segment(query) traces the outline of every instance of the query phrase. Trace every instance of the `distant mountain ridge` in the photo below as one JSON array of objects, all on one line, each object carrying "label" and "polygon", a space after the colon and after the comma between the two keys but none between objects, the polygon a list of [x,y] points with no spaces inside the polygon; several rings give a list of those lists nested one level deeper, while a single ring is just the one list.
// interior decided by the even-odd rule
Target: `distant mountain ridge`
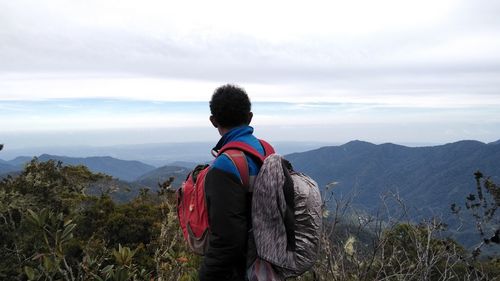
[{"label": "distant mountain ridge", "polygon": [[19,167],[12,165],[6,161],[2,161],[4,160],[0,161],[0,175],[11,172],[19,170]]},{"label": "distant mountain ridge", "polygon": [[[51,160],[60,161],[67,165],[84,165],[94,172],[99,172],[107,174],[125,181],[133,181],[140,176],[157,168],[138,161],[121,160],[107,156],[99,157],[87,157],[83,158],[60,156],[46,154],[42,154],[37,158],[41,161],[46,161]],[[32,159],[31,157],[18,157],[12,160],[0,162],[0,175],[3,174],[21,170],[24,165]]]},{"label": "distant mountain ridge", "polygon": [[162,183],[167,180],[171,177],[175,178],[172,184],[174,188],[178,188],[186,178],[191,169],[185,167],[175,166],[164,166],[148,172],[142,175],[135,180],[134,183],[149,187],[155,189],[156,189],[159,183]]},{"label": "distant mountain ridge", "polygon": [[126,181],[132,181],[141,175],[155,169],[155,167],[138,161],[121,160],[107,156],[101,157],[95,157],[77,158],[42,154],[38,159],[42,161],[53,160],[61,161],[65,164],[74,165],[85,165],[92,171],[97,172],[101,172]]},{"label": "distant mountain ridge", "polygon": [[[104,146],[64,146],[13,148],[3,149],[0,154],[0,158],[5,159],[11,159],[20,156],[30,156],[29,159],[34,156],[43,154],[56,155],[61,155],[78,158],[94,156],[110,156],[117,159],[135,160],[158,167],[165,165],[170,165],[184,166],[184,164],[178,165],[178,161],[199,163],[213,160],[211,150],[215,144],[214,142],[184,142],[180,143],[161,143],[139,144],[124,145]],[[330,145],[333,143],[311,142],[299,142],[273,142],[274,147],[279,153],[284,154],[306,151],[326,145]]]},{"label": "distant mountain ridge", "polygon": [[15,166],[22,168],[24,164],[30,161],[34,157],[23,156],[19,156],[12,160],[8,161],[9,164]]},{"label": "distant mountain ridge", "polygon": [[[167,165],[159,168],[137,161],[122,160],[107,156],[97,157],[87,157],[83,158],[60,156],[43,154],[38,157],[39,161],[46,161],[51,160],[60,161],[66,165],[86,165],[91,171],[103,173],[110,175],[122,181],[128,182],[135,187],[142,186],[156,189],[158,184],[166,180],[172,176],[176,178],[172,185],[177,188],[186,177],[191,168],[181,166]],[[26,163],[33,159],[30,157],[21,156],[9,161],[0,160],[0,176],[20,171]],[[193,166],[197,164],[186,162],[177,162],[189,166]]]},{"label": "distant mountain ridge", "polygon": [[332,181],[339,182],[333,191],[339,195],[355,195],[353,203],[358,207],[367,210],[372,210],[381,204],[381,195],[391,192],[398,193],[400,197],[411,210],[414,217],[428,217],[432,215],[450,217],[450,205],[454,203],[463,204],[465,197],[475,189],[474,171],[480,170],[484,175],[491,176],[494,181],[500,182],[500,145],[487,144],[476,141],[461,141],[438,146],[422,147],[409,147],[388,143],[377,145],[371,143],[359,141],[353,141],[343,145],[326,147],[306,152],[287,155],[295,169],[306,173],[316,180],[321,188]]},{"label": "distant mountain ridge", "polygon": [[[381,203],[380,196],[389,192],[398,193],[412,213],[413,218],[427,217],[434,215],[441,216],[447,219],[451,218],[450,205],[454,203],[463,204],[466,196],[474,191],[475,185],[473,173],[479,169],[485,176],[490,176],[496,183],[500,183],[500,140],[486,144],[478,141],[466,140],[442,145],[421,147],[409,147],[390,143],[378,144],[356,140],[337,146],[326,146],[308,151],[286,155],[296,170],[306,173],[318,182],[321,188],[333,181],[338,182],[333,190],[338,195],[355,195],[353,206],[370,211],[376,209]],[[192,168],[194,162],[178,162],[174,165],[163,166],[159,168],[137,161],[122,160],[107,156],[99,157],[70,157],[42,154],[38,159],[44,161],[52,159],[71,165],[85,165],[92,171],[105,173],[130,184],[133,190],[126,198],[138,193],[139,188],[146,187],[155,190],[158,184],[166,180],[171,176],[175,177],[174,187],[178,187]],[[0,160],[0,176],[22,170],[23,165],[32,157],[19,157],[9,161]]]},{"label": "distant mountain ridge", "polygon": [[492,142],[491,142],[488,144],[495,145],[500,144],[500,138],[499,140]]},{"label": "distant mountain ridge", "polygon": [[[423,147],[409,147],[388,143],[377,145],[367,142],[357,140],[338,146],[327,146],[304,152],[290,154],[286,156],[298,170],[305,172],[315,178],[322,187],[333,180],[339,182],[338,192],[345,193],[355,190],[359,193],[359,204],[368,206],[378,199],[374,195],[389,190],[397,190],[415,203],[423,203],[431,209],[440,204],[442,199],[457,200],[462,198],[464,190],[474,184],[472,174],[475,170],[480,170],[486,175],[500,178],[500,145],[500,140],[487,144],[477,141],[461,141],[444,145]],[[99,157],[70,157],[42,154],[39,158],[42,162],[51,159],[61,161],[66,164],[88,166],[93,172],[102,172],[128,182],[136,182],[156,186],[158,179],[162,180],[171,174],[176,174],[178,179],[185,177],[194,163],[187,163],[178,167],[171,165],[158,168],[138,161],[122,160],[107,156]],[[0,175],[22,169],[23,164],[32,159],[28,157],[19,157],[9,161],[0,160]],[[437,196],[439,200],[430,198]],[[175,164],[184,164],[182,161]]]}]

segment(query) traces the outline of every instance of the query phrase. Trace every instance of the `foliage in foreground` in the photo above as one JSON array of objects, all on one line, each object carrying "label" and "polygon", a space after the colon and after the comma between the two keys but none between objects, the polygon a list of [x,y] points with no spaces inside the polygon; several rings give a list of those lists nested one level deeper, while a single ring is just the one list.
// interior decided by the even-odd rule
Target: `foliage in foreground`
[{"label": "foliage in foreground", "polygon": [[[155,194],[143,189],[136,198],[124,204],[116,204],[109,195],[115,190],[108,176],[92,173],[84,166],[65,166],[54,161],[40,162],[34,159],[18,177],[4,179],[0,184],[0,280],[11,280],[196,280],[200,258],[190,254],[186,248],[178,225],[175,209],[175,196],[170,187],[172,180],[165,182]],[[348,201],[337,201],[331,214],[325,213],[325,226],[323,232],[320,259],[314,269],[296,280],[494,280],[494,276],[500,276],[500,265],[498,260],[482,260],[442,234],[446,226],[434,219],[417,224],[399,218],[383,222],[378,218],[359,213],[352,209]],[[496,221],[498,214],[489,212],[489,223]],[[100,196],[92,196],[88,190],[101,190]],[[337,200],[326,193],[327,200]]]},{"label": "foliage in foreground", "polygon": [[[308,275],[296,279],[299,280],[398,280],[500,280],[500,256],[492,257],[482,256],[480,249],[486,247],[500,249],[497,237],[500,218],[496,210],[500,205],[500,187],[496,185],[489,178],[485,178],[478,171],[475,175],[477,183],[475,195],[471,194],[466,198],[465,207],[471,212],[477,226],[480,242],[471,253],[446,235],[447,225],[435,218],[416,224],[411,222],[406,211],[407,209],[397,194],[391,194],[381,200],[388,206],[388,200],[393,199],[400,205],[401,213],[383,220],[352,209],[349,200],[339,200],[326,192],[326,201],[334,199],[336,208],[331,216],[327,214],[323,234],[320,260]],[[326,191],[332,188],[334,184],[326,187]],[[458,207],[455,203],[452,209],[456,211]]]},{"label": "foliage in foreground", "polygon": [[129,203],[119,205],[112,201],[109,194],[113,187],[109,185],[100,196],[87,195],[86,191],[97,186],[102,189],[111,183],[109,176],[91,173],[85,166],[65,166],[54,161],[38,162],[35,158],[26,167],[21,175],[4,179],[0,184],[0,279],[7,280],[195,280],[199,259],[189,254],[184,245],[178,226],[174,207],[175,197],[169,188],[169,182],[165,183],[157,194],[151,194],[146,190],[141,191],[140,195]]}]

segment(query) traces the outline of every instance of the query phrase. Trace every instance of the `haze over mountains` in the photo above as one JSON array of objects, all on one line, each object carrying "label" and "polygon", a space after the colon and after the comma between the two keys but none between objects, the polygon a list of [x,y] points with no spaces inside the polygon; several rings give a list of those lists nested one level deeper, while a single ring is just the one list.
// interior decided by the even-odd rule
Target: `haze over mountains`
[{"label": "haze over mountains", "polygon": [[[377,145],[361,141],[354,141],[338,146],[326,146],[312,150],[290,154],[286,156],[293,164],[297,170],[302,171],[312,176],[322,187],[333,181],[339,182],[337,189],[339,193],[357,193],[359,204],[370,206],[380,193],[389,190],[398,191],[408,197],[414,202],[425,203],[426,208],[431,210],[433,203],[438,203],[443,197],[456,199],[463,194],[462,190],[473,183],[472,173],[478,170],[495,178],[500,176],[500,140],[487,144],[476,141],[461,141],[444,145],[423,147],[408,147],[389,143]],[[92,171],[105,173],[124,181],[132,182],[137,181],[147,182],[150,177],[166,177],[172,175],[183,176],[197,163],[208,162],[209,158],[203,158],[207,145],[198,144],[199,148],[193,143],[183,145],[175,144],[166,152],[161,151],[164,146],[146,145],[144,154],[148,155],[154,151],[159,155],[170,152],[175,155],[193,155],[193,161],[173,161],[168,165],[157,165],[161,168],[135,160],[121,160],[110,156],[72,157],[45,154],[39,155],[39,160],[44,161],[52,159],[71,165],[85,165]],[[0,174],[21,170],[24,164],[32,159],[27,155],[8,161],[0,159]],[[292,144],[278,146],[278,152],[284,154],[291,149],[306,148],[306,144]],[[431,195],[440,197],[436,200],[427,200]],[[139,154],[140,146],[135,146],[135,153]],[[131,151],[129,146],[126,150]],[[7,151],[2,151],[2,155]]]},{"label": "haze over mountains", "polygon": [[[312,150],[285,155],[297,170],[306,173],[316,180],[322,189],[332,181],[338,182],[333,191],[337,196],[352,197],[353,206],[370,213],[382,205],[381,196],[391,193],[396,194],[404,201],[412,218],[418,218],[433,216],[440,216],[450,219],[450,204],[455,203],[463,203],[466,196],[474,190],[475,184],[473,173],[479,169],[484,175],[490,176],[496,182],[500,182],[500,141],[486,144],[478,141],[461,141],[444,145],[421,147],[410,147],[387,143],[378,145],[361,141],[353,141],[339,146],[326,146]],[[188,150],[193,155],[198,155],[202,161],[194,162],[179,161],[172,165],[164,165],[157,167],[134,160],[121,160],[109,156],[91,157],[72,157],[43,154],[38,159],[42,161],[53,159],[71,165],[86,165],[91,171],[106,173],[118,179],[121,184],[129,184],[132,190],[131,194],[136,194],[139,188],[147,187],[155,190],[158,184],[173,176],[175,180],[173,186],[178,187],[195,164],[207,161],[194,148],[195,144],[190,143],[183,148],[179,143],[175,147],[176,153]],[[25,156],[16,158],[10,161],[0,160],[0,176],[22,170],[23,165],[33,158]],[[151,153],[155,148],[148,146],[147,150]]]},{"label": "haze over mountains", "polygon": [[[377,145],[361,141],[354,141],[338,146],[326,146],[312,150],[288,154],[286,157],[292,162],[296,169],[312,176],[322,187],[333,181],[339,182],[337,189],[339,193],[345,194],[354,192],[358,194],[359,203],[363,205],[371,205],[376,198],[376,194],[389,190],[398,191],[415,202],[422,203],[430,211],[433,205],[445,198],[456,199],[463,194],[463,189],[474,183],[471,176],[477,169],[494,178],[500,177],[500,140],[487,144],[477,141],[461,141],[444,145],[421,147],[409,147],[389,143]],[[197,163],[207,162],[210,158],[205,156],[208,144],[201,144],[189,143],[184,145],[180,144],[172,144],[166,152],[162,150],[166,145],[145,145],[143,155],[149,155],[155,152],[159,155],[170,153],[174,155],[184,155],[183,161],[172,161],[168,166],[166,162],[158,167],[135,160],[121,160],[110,156],[72,157],[44,154],[38,156],[41,161],[52,159],[71,165],[85,165],[92,171],[105,173],[121,180],[131,182],[139,180],[143,181],[150,177],[168,176],[167,174],[184,174]],[[0,159],[0,174],[21,170],[24,164],[33,158],[29,156],[22,156],[8,161]],[[293,144],[278,145],[278,152],[285,154],[292,149],[306,148],[307,144]],[[140,155],[140,146],[134,146],[135,153]],[[186,161],[186,154],[191,156],[192,161]],[[130,153],[131,147],[124,149]],[[1,152],[3,158],[6,151]]]},{"label": "haze over mountains", "polygon": [[[209,161],[213,158],[210,152],[215,143],[208,142],[187,142],[185,143],[160,143],[106,146],[70,146],[34,147],[12,148],[7,144],[5,149],[0,154],[0,164],[3,159],[14,159],[23,156],[30,156],[29,159],[34,156],[38,156],[43,154],[58,155],[62,155],[70,157],[108,156],[124,160],[136,160],[156,167],[160,167],[169,164],[191,167],[195,163],[199,163]],[[287,154],[297,152],[301,152],[332,144],[333,143],[311,142],[272,142],[276,149],[281,154]],[[21,157],[16,164],[23,163],[27,161],[25,157]]]}]

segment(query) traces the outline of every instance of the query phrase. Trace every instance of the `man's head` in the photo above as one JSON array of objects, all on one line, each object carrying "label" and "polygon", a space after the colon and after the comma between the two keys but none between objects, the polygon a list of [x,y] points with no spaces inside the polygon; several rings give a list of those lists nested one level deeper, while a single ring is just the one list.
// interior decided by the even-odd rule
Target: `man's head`
[{"label": "man's head", "polygon": [[210,102],[210,107],[211,113],[210,120],[214,126],[220,130],[235,128],[236,127],[250,124],[253,115],[251,111],[251,104],[249,98],[244,89],[234,85],[226,84],[216,89]]}]

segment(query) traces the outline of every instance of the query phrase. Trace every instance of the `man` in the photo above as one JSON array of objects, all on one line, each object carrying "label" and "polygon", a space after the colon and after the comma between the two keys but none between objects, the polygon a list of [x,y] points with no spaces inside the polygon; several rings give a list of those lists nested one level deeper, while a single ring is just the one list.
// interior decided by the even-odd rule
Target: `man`
[{"label": "man", "polygon": [[[248,187],[244,187],[238,170],[231,160],[226,155],[222,154],[215,159],[205,179],[205,193],[210,227],[209,238],[209,246],[199,271],[199,277],[201,281],[245,281],[245,273],[247,266],[247,253],[251,254],[256,250],[247,243],[249,239],[249,230],[251,226],[250,212],[251,208],[251,196]],[[227,84],[216,89],[210,102],[210,108],[211,112],[210,121],[219,132],[222,137],[214,148],[215,152],[230,142],[237,141],[250,145],[264,156],[264,149],[257,138],[253,136],[253,128],[249,126],[253,116],[250,101],[244,89],[237,86]],[[246,155],[250,176],[256,176],[260,168],[256,160]]]}]

